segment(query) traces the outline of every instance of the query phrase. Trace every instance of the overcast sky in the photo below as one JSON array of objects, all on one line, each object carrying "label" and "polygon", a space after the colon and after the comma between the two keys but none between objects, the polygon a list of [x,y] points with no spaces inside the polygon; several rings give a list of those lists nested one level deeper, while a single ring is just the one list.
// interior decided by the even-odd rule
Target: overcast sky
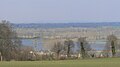
[{"label": "overcast sky", "polygon": [[15,23],[26,23],[43,22],[50,22],[50,23],[54,22],[58,23],[56,22],[115,22],[120,22],[120,0],[0,0],[0,20],[4,20],[2,19],[8,20]]}]

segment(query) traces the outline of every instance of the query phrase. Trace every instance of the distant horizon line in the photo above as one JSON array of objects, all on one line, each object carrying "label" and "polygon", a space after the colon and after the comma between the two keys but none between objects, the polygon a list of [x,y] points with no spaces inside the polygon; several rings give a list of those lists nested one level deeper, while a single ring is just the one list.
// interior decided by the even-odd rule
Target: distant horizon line
[{"label": "distant horizon line", "polygon": [[97,24],[102,23],[120,23],[120,21],[118,22],[113,22],[115,21],[111,22],[33,22],[27,23],[29,22],[25,23],[24,22],[20,23],[11,22],[9,23],[18,24],[57,24],[70,23],[78,23],[87,24],[91,23],[89,24],[95,23],[99,23]]}]

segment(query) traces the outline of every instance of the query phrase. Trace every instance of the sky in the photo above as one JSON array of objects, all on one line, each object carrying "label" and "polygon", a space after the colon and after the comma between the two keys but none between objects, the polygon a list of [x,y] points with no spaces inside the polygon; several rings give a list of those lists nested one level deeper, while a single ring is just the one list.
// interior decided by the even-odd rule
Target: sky
[{"label": "sky", "polygon": [[120,22],[120,0],[0,0],[0,20],[7,20],[13,23],[44,23],[48,22],[51,23],[56,22],[54,23],[71,22]]}]

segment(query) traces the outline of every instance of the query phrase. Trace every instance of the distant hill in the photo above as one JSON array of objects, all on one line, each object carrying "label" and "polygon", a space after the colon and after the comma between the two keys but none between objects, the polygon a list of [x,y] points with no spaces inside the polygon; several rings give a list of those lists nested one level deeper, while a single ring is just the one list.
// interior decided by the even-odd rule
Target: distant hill
[{"label": "distant hill", "polygon": [[106,26],[120,26],[120,22],[103,22],[99,23],[35,23],[21,24],[13,24],[14,28],[60,28],[73,27],[88,27],[86,28],[92,27],[92,28]]}]

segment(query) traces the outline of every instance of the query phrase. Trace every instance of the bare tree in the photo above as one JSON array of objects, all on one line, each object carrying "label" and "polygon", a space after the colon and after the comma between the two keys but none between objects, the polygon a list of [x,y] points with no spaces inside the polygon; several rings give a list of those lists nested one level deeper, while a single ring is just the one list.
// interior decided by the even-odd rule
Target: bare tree
[{"label": "bare tree", "polygon": [[85,37],[82,37],[78,38],[78,45],[80,49],[81,56],[82,58],[86,58],[88,56],[87,53],[87,52],[91,50],[91,48],[87,41],[86,42],[86,38]]},{"label": "bare tree", "polygon": [[70,55],[70,52],[72,52],[72,48],[74,47],[74,42],[72,40],[68,39],[64,41],[64,47],[67,52],[67,56],[69,59]]},{"label": "bare tree", "polygon": [[5,21],[1,21],[0,26],[0,47],[1,57],[2,55],[4,60],[8,60],[15,59],[15,56],[18,56],[16,54],[20,52],[15,52],[20,50],[18,50],[19,46],[20,48],[21,42],[18,38],[17,40],[17,36],[15,32],[16,31],[13,31],[12,25],[7,21],[3,20]]},{"label": "bare tree", "polygon": [[60,53],[63,49],[63,44],[60,42],[56,42],[53,47],[52,50],[54,52],[57,54],[57,59],[60,59]]},{"label": "bare tree", "polygon": [[115,47],[117,44],[117,37],[114,35],[109,35],[107,38],[107,42],[106,49],[111,49],[112,55],[114,57],[116,53],[116,47]]}]

